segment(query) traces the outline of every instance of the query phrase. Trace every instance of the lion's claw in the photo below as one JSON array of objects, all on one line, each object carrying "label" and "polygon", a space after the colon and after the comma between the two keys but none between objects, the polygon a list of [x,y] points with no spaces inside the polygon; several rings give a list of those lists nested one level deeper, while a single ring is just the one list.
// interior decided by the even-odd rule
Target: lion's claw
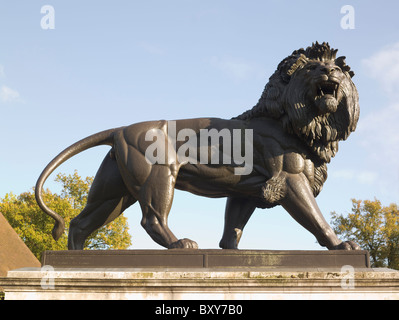
[{"label": "lion's claw", "polygon": [[343,241],[338,245],[334,246],[331,250],[361,250],[360,246],[356,243],[352,241]]},{"label": "lion's claw", "polygon": [[169,245],[168,249],[198,249],[198,245],[196,242],[186,238],[182,239],[181,239]]}]

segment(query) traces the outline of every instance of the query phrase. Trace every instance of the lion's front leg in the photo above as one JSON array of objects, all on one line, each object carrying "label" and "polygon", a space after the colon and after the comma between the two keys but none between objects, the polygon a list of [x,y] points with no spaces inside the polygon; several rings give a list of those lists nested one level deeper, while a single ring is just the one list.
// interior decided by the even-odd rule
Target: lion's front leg
[{"label": "lion's front leg", "polygon": [[219,245],[223,249],[237,249],[243,230],[246,224],[254,211],[256,207],[249,199],[243,198],[229,197],[227,200],[225,214],[225,223],[223,235]]},{"label": "lion's front leg", "polygon": [[308,181],[304,174],[301,173],[297,174],[286,174],[286,185],[285,196],[280,201],[280,203],[294,219],[298,222],[315,236],[320,245],[325,246],[330,250],[357,250],[361,248],[354,242],[344,242],[339,239],[324,218],[311,191]]}]

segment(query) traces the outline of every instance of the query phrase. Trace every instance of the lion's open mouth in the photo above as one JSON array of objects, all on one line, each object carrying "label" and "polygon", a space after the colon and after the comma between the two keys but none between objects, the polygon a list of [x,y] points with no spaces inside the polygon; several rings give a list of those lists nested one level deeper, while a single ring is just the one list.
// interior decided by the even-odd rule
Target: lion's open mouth
[{"label": "lion's open mouth", "polygon": [[317,107],[320,114],[331,113],[336,111],[342,97],[342,95],[340,92],[340,88],[339,83],[331,80],[327,80],[319,82],[315,85],[315,91],[313,91],[315,95],[314,99],[315,104]]},{"label": "lion's open mouth", "polygon": [[335,98],[336,99],[338,98],[338,94],[339,84],[333,81],[327,80],[329,81],[324,81],[318,84],[317,87],[317,92],[316,94],[317,98],[320,98],[324,96],[331,96]]}]

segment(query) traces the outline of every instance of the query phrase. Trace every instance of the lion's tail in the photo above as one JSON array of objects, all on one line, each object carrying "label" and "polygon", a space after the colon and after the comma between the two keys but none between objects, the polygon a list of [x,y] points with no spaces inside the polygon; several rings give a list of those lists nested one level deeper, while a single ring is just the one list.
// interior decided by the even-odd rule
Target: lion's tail
[{"label": "lion's tail", "polygon": [[64,231],[65,227],[64,219],[58,214],[49,208],[47,206],[43,201],[42,194],[43,185],[52,172],[63,163],[75,155],[90,148],[101,145],[113,145],[113,137],[115,132],[122,128],[117,128],[103,131],[87,137],[73,144],[64,150],[53,159],[45,168],[41,174],[36,184],[35,193],[36,201],[41,209],[55,220],[55,224],[52,232],[52,236],[57,241]]}]

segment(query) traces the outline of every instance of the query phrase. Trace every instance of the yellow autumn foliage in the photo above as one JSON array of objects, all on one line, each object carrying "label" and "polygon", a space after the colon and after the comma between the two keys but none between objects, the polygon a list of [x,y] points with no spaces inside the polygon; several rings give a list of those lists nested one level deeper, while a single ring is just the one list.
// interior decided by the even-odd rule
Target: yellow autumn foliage
[{"label": "yellow autumn foliage", "polygon": [[352,207],[351,212],[345,215],[339,214],[332,212],[332,219],[331,223],[336,233],[343,236],[347,240],[351,240],[356,242],[360,245],[362,249],[369,251],[370,256],[373,267],[387,267],[395,269],[399,269],[399,212],[398,205],[393,203],[388,206],[383,206],[379,200],[360,200],[352,199]]},{"label": "yellow autumn foliage", "polygon": [[[62,190],[60,195],[47,190],[44,191],[43,196],[45,203],[53,210],[63,216],[66,224],[64,235],[57,241],[52,238],[51,231],[55,221],[42,212],[38,206],[35,199],[34,190],[22,193],[18,196],[12,193],[5,194],[4,198],[0,198],[0,211],[21,238],[39,260],[43,251],[48,250],[67,250],[67,238],[69,223],[84,207],[87,199],[87,195],[93,178],[89,177],[82,179],[75,170],[73,175],[58,174],[55,180],[62,184]],[[128,231],[129,229],[126,217],[122,214],[111,223],[97,230],[90,235],[85,244],[85,249],[127,249],[131,244],[131,237]]]}]

